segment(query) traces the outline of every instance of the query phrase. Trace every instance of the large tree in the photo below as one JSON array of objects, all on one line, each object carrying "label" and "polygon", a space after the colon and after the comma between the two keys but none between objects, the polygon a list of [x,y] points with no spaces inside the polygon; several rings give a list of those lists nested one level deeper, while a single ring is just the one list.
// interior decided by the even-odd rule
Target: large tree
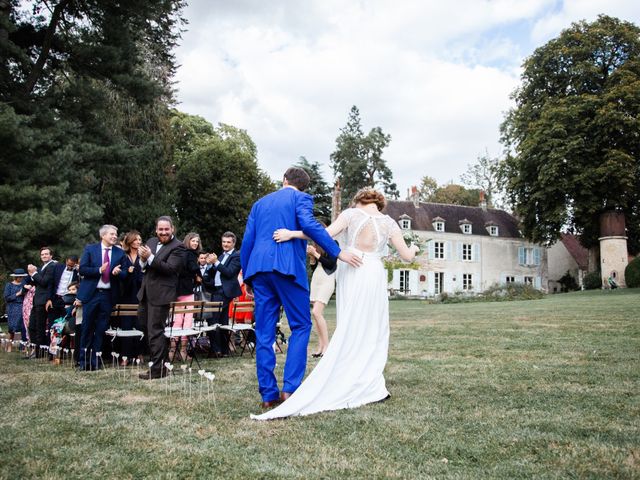
[{"label": "large tree", "polygon": [[92,0],[37,0],[29,1],[0,1],[0,129],[3,147],[0,151],[0,165],[3,175],[0,186],[4,192],[20,192],[0,200],[0,220],[12,226],[0,234],[0,249],[5,268],[36,260],[34,253],[40,245],[49,244],[61,253],[78,251],[85,242],[96,237],[100,223],[114,223],[123,229],[136,228],[148,231],[153,228],[153,216],[170,211],[172,200],[168,192],[171,160],[168,145],[168,108],[172,100],[171,78],[175,68],[172,50],[178,39],[182,2],[173,0],[112,2]]},{"label": "large tree", "polygon": [[467,170],[461,177],[462,184],[476,190],[480,190],[484,192],[487,204],[491,207],[496,206],[498,202],[498,196],[502,190],[499,179],[500,166],[500,162],[498,158],[489,156],[488,151],[483,155],[479,155],[475,163],[468,165]]},{"label": "large tree", "polygon": [[[205,247],[218,250],[221,235],[226,231],[232,231],[241,239],[244,233],[247,218],[253,203],[259,198],[275,189],[271,180],[258,166],[256,159],[257,149],[247,132],[228,125],[220,124],[204,142],[202,138],[197,139],[198,146],[182,158],[181,164],[176,167],[175,181],[176,187],[176,205],[179,231],[178,235],[182,237],[189,231],[197,231],[201,236]],[[189,116],[181,115],[182,120],[186,120]]]},{"label": "large tree", "polygon": [[608,210],[623,211],[626,217],[630,251],[638,251],[640,232],[640,73],[640,29],[633,24],[603,15],[592,23],[580,22],[573,24],[556,38],[539,48],[525,61],[521,85],[513,94],[516,105],[507,115],[502,126],[503,141],[509,152],[502,166],[508,197],[522,221],[524,234],[536,242],[555,242],[563,228],[570,227],[580,234],[586,247],[595,245],[599,234],[598,219],[601,213]]},{"label": "large tree", "polygon": [[423,184],[425,191],[420,191],[420,200],[426,202],[440,203],[447,204],[469,206],[479,206],[480,189],[468,189],[461,185],[451,183],[435,187],[431,184],[432,177],[425,176],[423,179]]},{"label": "large tree", "polygon": [[346,206],[359,189],[365,187],[380,187],[388,197],[397,198],[399,194],[397,187],[393,180],[393,174],[382,157],[383,151],[389,144],[391,139],[390,135],[384,133],[380,127],[375,127],[365,136],[363,132],[358,107],[352,106],[346,126],[340,129],[340,134],[336,140],[336,149],[330,157],[334,174],[340,181],[342,196],[342,208]]},{"label": "large tree", "polygon": [[310,175],[310,185],[306,192],[313,196],[314,200],[314,215],[327,225],[331,222],[332,190],[324,178],[321,171],[321,166],[319,162],[310,162],[302,155],[295,166],[302,168]]}]

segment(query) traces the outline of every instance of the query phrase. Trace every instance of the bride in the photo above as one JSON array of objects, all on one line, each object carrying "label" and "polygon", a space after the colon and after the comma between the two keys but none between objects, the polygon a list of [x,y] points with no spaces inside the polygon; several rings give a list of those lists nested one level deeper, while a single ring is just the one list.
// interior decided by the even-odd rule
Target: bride
[{"label": "bride", "polygon": [[[386,399],[390,396],[386,388],[383,372],[387,359],[389,336],[389,322],[387,288],[387,274],[382,262],[389,239],[404,261],[411,261],[419,249],[415,245],[407,247],[397,222],[380,212],[385,205],[384,195],[372,188],[363,188],[353,198],[354,208],[347,208],[326,230],[333,238],[343,233],[343,248],[362,256],[363,264],[357,269],[342,262],[338,264],[336,294],[337,324],[334,334],[323,357],[301,386],[283,403],[276,408],[260,415],[251,415],[252,419],[261,420],[312,414],[317,412],[351,408]],[[293,238],[305,238],[301,232],[279,229],[273,234],[277,242],[287,241]]]}]

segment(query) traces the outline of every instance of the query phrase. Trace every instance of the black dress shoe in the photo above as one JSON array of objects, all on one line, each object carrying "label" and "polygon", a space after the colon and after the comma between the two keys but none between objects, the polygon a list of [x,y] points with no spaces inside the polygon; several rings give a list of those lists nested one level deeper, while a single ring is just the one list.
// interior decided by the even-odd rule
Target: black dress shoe
[{"label": "black dress shoe", "polygon": [[139,374],[139,378],[143,380],[149,380],[163,378],[167,376],[168,375],[164,372],[166,371],[159,372],[155,372],[147,371],[148,372],[141,373]]}]

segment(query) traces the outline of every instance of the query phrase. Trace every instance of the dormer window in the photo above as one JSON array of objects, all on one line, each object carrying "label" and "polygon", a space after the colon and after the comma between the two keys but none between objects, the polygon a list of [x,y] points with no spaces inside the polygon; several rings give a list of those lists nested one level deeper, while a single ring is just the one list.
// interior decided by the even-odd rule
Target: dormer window
[{"label": "dormer window", "polygon": [[498,230],[498,226],[494,225],[490,225],[488,228],[489,234],[492,236],[498,236],[499,232]]},{"label": "dormer window", "polygon": [[460,221],[460,227],[463,234],[472,234],[472,224],[466,218]]},{"label": "dormer window", "polygon": [[402,230],[410,230],[411,228],[411,217],[405,214],[404,214],[399,217],[399,224]]},{"label": "dormer window", "polygon": [[435,217],[432,224],[435,231],[438,232],[444,232],[445,230],[445,221],[443,218],[439,217]]}]

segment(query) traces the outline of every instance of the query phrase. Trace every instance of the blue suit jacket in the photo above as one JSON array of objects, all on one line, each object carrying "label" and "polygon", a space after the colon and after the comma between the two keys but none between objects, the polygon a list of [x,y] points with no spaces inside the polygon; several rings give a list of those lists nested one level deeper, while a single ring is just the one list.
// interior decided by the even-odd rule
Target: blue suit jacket
[{"label": "blue suit jacket", "polygon": [[308,281],[306,267],[306,241],[298,239],[280,243],[275,242],[272,235],[276,229],[285,228],[292,230],[300,230],[324,249],[331,257],[337,257],[341,250],[313,215],[313,200],[312,196],[292,188],[285,187],[262,198],[254,204],[248,219],[241,247],[241,262],[245,281],[250,284],[253,276],[261,272],[275,272],[294,277],[295,282],[308,289]]},{"label": "blue suit jacket", "polygon": [[[103,263],[101,243],[91,244],[86,246],[81,257],[79,273],[82,278],[78,291],[77,298],[84,303],[91,299],[95,292],[101,275],[99,270]],[[119,302],[120,291],[120,278],[124,278],[127,274],[127,270],[124,264],[125,258],[125,253],[121,248],[113,246],[111,250],[110,272],[118,265],[122,268],[120,275],[116,276],[110,273],[111,299],[113,305]]]}]

